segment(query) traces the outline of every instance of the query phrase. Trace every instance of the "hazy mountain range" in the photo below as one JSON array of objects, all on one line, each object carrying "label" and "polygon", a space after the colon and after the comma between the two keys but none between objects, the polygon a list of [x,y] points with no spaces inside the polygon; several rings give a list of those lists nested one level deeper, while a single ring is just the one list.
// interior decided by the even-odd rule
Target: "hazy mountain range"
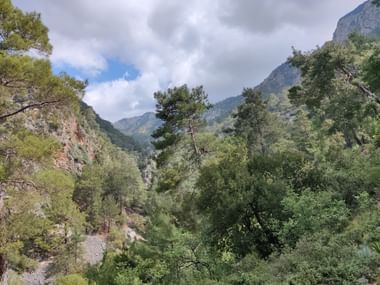
[{"label": "hazy mountain range", "polygon": [[[333,41],[340,42],[345,40],[350,34],[355,32],[374,37],[380,37],[380,9],[374,8],[370,0],[365,2],[339,20],[333,36]],[[262,92],[264,97],[267,98],[272,94],[277,95],[287,91],[290,87],[295,85],[300,79],[300,72],[285,62],[271,72],[269,76],[261,83],[254,88]],[[139,116],[123,119],[114,123],[114,126],[126,135],[132,136],[141,143],[148,143],[150,140],[150,135],[161,123],[155,116],[153,112],[149,112]],[[210,123],[216,122],[220,122],[227,118],[242,101],[242,96],[234,96],[216,103],[205,115],[205,119]]]}]

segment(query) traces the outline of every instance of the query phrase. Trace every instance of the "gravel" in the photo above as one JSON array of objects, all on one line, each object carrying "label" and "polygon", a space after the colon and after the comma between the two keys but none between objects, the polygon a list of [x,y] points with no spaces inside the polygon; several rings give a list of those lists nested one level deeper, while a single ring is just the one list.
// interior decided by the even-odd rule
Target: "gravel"
[{"label": "gravel", "polygon": [[55,278],[53,277],[46,279],[46,274],[50,264],[51,264],[51,261],[42,261],[44,262],[40,262],[36,270],[32,272],[26,272],[21,275],[21,281],[22,279],[24,285],[43,285],[47,284],[49,285],[53,283]]},{"label": "gravel", "polygon": [[83,248],[83,261],[88,264],[93,265],[98,263],[102,261],[106,248],[106,244],[105,239],[103,236],[99,235],[94,235],[92,236],[86,236],[86,237],[82,244]]}]

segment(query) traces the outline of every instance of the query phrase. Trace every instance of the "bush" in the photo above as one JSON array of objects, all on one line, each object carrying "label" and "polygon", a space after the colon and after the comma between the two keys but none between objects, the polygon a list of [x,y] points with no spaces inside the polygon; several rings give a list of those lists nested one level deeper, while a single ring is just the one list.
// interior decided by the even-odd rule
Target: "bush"
[{"label": "bush", "polygon": [[62,276],[56,279],[55,285],[87,285],[89,284],[88,281],[81,276],[77,274],[70,274],[72,275]]}]

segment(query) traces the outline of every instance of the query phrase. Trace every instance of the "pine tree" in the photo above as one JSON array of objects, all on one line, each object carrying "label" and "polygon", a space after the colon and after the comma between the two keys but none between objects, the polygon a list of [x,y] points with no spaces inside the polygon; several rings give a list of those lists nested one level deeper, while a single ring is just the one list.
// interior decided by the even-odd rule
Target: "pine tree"
[{"label": "pine tree", "polygon": [[270,115],[267,109],[266,102],[263,101],[261,93],[256,91],[251,88],[245,88],[241,94],[245,99],[244,103],[239,106],[237,112],[234,116],[236,120],[234,124],[234,130],[235,134],[245,139],[248,151],[248,156],[252,158],[256,150],[257,150],[263,154],[266,152],[268,146],[266,139],[269,134],[269,127]]},{"label": "pine tree", "polygon": [[[78,105],[78,97],[83,96],[84,89],[87,83],[76,80],[64,74],[55,77],[52,72],[50,63],[47,57],[51,52],[52,48],[49,42],[47,27],[42,24],[40,15],[36,13],[25,13],[13,6],[10,0],[5,0],[0,2],[0,114],[0,123],[18,114],[31,109],[44,108],[48,106],[65,105],[74,103]],[[28,51],[36,51],[42,55],[41,59],[34,58],[27,55]]]},{"label": "pine tree", "polygon": [[[305,105],[311,113],[315,122],[320,125],[327,120],[333,121],[328,132],[333,133],[341,132],[344,136],[347,147],[352,147],[354,143],[361,145],[365,144],[367,140],[364,136],[359,134],[366,118],[377,112],[380,106],[380,98],[368,87],[376,87],[377,82],[373,80],[376,73],[372,73],[378,64],[376,53],[372,55],[373,61],[369,64],[363,66],[363,58],[364,50],[370,54],[373,47],[377,43],[373,43],[358,36],[353,36],[346,43],[340,44],[329,42],[323,46],[309,53],[303,53],[298,51],[294,51],[293,57],[289,59],[290,63],[299,68],[302,74],[302,83],[298,86],[293,87],[289,91],[289,97],[292,103],[298,106]],[[364,68],[364,79],[360,76],[363,72]]]},{"label": "pine tree", "polygon": [[156,149],[161,152],[158,158],[158,163],[163,163],[166,159],[172,147],[185,135],[189,135],[191,139],[194,156],[198,161],[202,153],[198,145],[196,136],[199,129],[204,123],[202,116],[203,114],[210,106],[208,102],[207,95],[204,91],[202,86],[194,88],[190,90],[186,85],[182,86],[167,90],[167,92],[157,92],[153,95],[157,101],[156,108],[156,117],[163,121],[163,125],[156,130],[153,134],[152,137],[156,139],[153,143]]}]

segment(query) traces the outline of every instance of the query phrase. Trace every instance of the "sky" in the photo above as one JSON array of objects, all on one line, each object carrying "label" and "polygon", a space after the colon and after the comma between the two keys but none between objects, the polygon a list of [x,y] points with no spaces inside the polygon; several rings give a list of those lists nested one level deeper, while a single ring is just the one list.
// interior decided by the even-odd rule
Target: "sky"
[{"label": "sky", "polygon": [[49,35],[54,48],[51,59],[55,73],[64,71],[79,79],[89,79],[89,84],[84,101],[90,105],[104,118],[113,122],[122,118],[140,115],[155,108],[153,92],[184,84],[190,87],[203,85],[211,102],[216,102],[228,97],[239,95],[244,87],[253,87],[262,81],[275,67],[284,62],[291,53],[291,46],[301,50],[309,50],[331,39],[338,19],[357,7],[363,0],[170,0],[13,0],[15,5],[26,11],[36,11],[41,13],[42,19],[49,29]]}]

